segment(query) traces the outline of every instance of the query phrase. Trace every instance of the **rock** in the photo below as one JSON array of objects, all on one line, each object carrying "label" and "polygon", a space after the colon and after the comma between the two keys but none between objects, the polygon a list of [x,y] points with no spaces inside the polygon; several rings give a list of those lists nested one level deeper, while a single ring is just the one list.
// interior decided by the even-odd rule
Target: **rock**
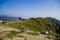
[{"label": "rock", "polygon": [[49,33],[50,32],[46,31],[45,34],[48,35]]}]

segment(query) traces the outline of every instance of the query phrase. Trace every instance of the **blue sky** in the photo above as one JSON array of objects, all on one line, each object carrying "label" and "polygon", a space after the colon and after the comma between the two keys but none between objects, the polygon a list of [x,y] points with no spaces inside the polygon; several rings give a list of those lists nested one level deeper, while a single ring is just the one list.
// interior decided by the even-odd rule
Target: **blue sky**
[{"label": "blue sky", "polygon": [[60,20],[60,0],[0,0],[0,14],[8,15],[12,16],[25,18],[36,17],[51,17],[56,18]]}]

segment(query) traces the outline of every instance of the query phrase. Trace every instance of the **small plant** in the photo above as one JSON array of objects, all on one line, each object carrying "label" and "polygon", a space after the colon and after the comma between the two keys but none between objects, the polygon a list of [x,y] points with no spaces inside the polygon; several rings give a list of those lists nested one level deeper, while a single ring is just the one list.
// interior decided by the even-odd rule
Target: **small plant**
[{"label": "small plant", "polygon": [[0,40],[2,40],[2,38],[0,38]]}]

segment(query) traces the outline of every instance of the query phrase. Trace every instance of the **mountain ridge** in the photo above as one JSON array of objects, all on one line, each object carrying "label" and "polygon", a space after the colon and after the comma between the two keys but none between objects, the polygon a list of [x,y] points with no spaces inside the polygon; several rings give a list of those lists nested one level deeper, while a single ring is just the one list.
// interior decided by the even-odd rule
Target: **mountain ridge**
[{"label": "mountain ridge", "polygon": [[[29,34],[29,35],[38,35],[37,33],[39,32],[39,33],[41,33],[41,34],[46,34],[47,31],[48,35],[51,35],[57,38],[60,39],[60,26],[56,25],[55,23],[52,22],[53,22],[47,19],[47,18],[41,18],[41,17],[37,17],[37,18],[29,18],[29,19],[25,19],[23,20],[22,18],[17,17],[18,18],[18,20],[16,19],[15,20],[12,20],[10,19],[10,20],[4,20],[4,23],[0,23],[0,27],[2,24],[3,28],[4,28],[4,26],[6,26],[6,28],[4,29],[5,30],[5,29],[10,27],[20,30],[21,32]],[[13,31],[9,31],[12,32],[12,36],[14,32],[16,36],[16,32],[13,30]],[[5,16],[6,18],[9,19]],[[9,37],[11,37],[8,35]],[[58,37],[56,37],[57,35]],[[1,18],[2,18],[2,17]],[[3,17],[4,18],[4,17]],[[53,20],[54,21],[54,20]],[[3,30],[3,29],[2,29]],[[27,32],[28,32],[28,33]],[[2,34],[1,34],[2,35]],[[11,35],[11,34],[10,34]],[[3,36],[4,37],[4,36]]]},{"label": "mountain ridge", "polygon": [[0,20],[15,20],[16,18],[17,17],[13,17],[5,15],[0,15]]}]

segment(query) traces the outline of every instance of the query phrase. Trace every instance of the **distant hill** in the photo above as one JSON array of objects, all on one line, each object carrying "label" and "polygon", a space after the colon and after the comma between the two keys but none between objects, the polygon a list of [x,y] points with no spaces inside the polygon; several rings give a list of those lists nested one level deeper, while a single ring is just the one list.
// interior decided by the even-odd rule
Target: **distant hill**
[{"label": "distant hill", "polygon": [[5,15],[0,15],[0,20],[15,20],[16,18],[17,17],[13,17]]},{"label": "distant hill", "polygon": [[58,25],[60,25],[60,20],[50,17],[45,18],[52,22]]}]

